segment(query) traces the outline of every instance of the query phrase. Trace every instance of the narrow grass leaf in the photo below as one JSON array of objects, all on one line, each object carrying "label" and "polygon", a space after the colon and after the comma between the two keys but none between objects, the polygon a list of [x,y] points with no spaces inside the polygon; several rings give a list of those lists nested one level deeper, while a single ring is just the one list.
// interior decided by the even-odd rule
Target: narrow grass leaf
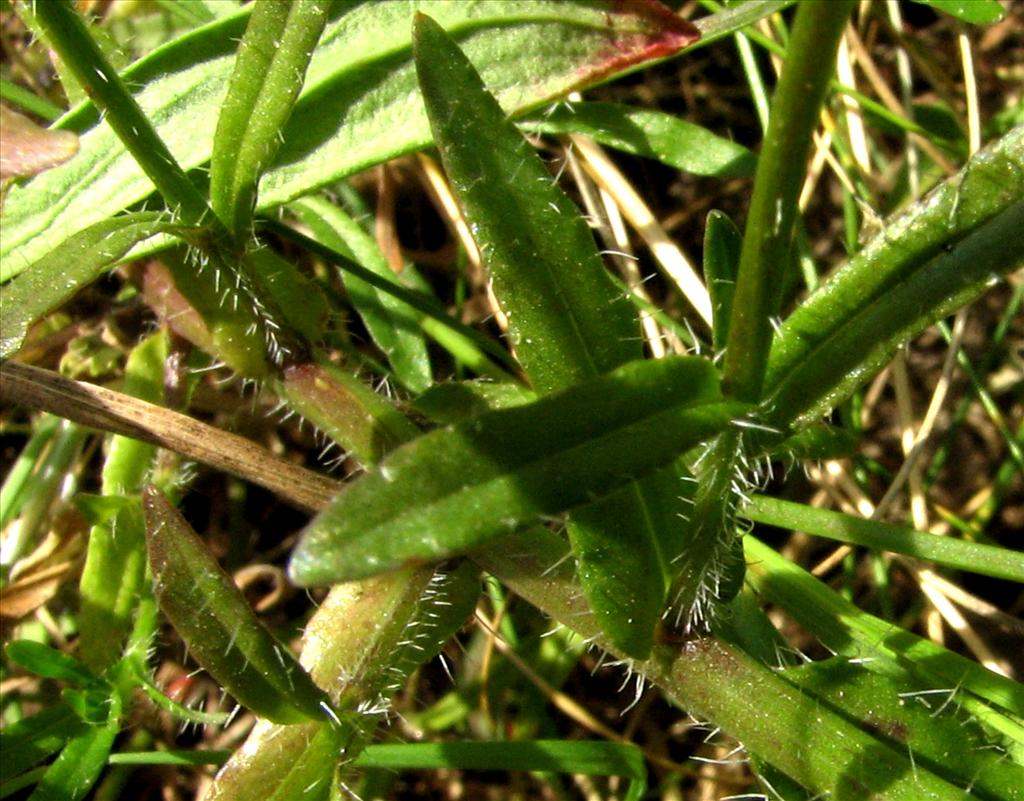
[{"label": "narrow grass leaf", "polygon": [[[302,94],[282,132],[284,144],[260,184],[259,210],[269,209],[380,162],[429,145],[430,131],[418,94],[412,63],[411,30],[416,4],[400,0],[384,3],[337,4],[310,61]],[[690,25],[656,4],[554,0],[479,0],[471,2],[432,2],[431,13],[458,37],[503,105],[511,111],[533,108],[568,91],[608,79],[647,60],[673,54],[693,36]],[[154,186],[107,125],[100,125],[94,108],[86,104],[65,117],[58,126],[82,134],[78,157],[22,186],[13,187],[6,199],[0,280],[10,277],[6,269],[21,269],[76,232],[146,199]],[[204,165],[212,156],[214,128],[234,67],[236,49],[252,10],[245,6],[213,22],[186,33],[132,64],[121,76],[139,89],[136,98],[170,151],[186,171]],[[9,254],[18,249],[23,255],[21,263],[10,263]]]},{"label": "narrow grass leaf", "polygon": [[663,112],[611,103],[584,102],[559,104],[543,115],[520,124],[522,128],[550,134],[582,134],[610,147],[635,155],[657,160],[666,165],[696,175],[720,177],[745,177],[754,174],[755,156],[745,147],[715,134],[703,127]]},{"label": "narrow grass leaf", "polygon": [[[543,394],[600,374],[641,355],[637,319],[625,295],[614,285],[602,264],[591,233],[575,206],[554,183],[550,173],[489,93],[468,59],[444,30],[429,18],[421,15],[416,22],[415,47],[417,70],[436,143],[506,316],[514,346],[534,388]],[[651,484],[625,489],[573,514],[568,527],[585,592],[614,640],[630,654],[643,657],[651,648],[654,628],[664,606],[670,561],[678,550],[666,540],[663,522],[673,516],[662,509],[673,504],[679,492],[664,493]]]},{"label": "narrow grass leaf", "polygon": [[213,210],[232,233],[245,234],[256,204],[258,180],[282,143],[281,133],[300,92],[311,55],[323,31],[331,4],[330,0],[291,0],[287,2],[256,2],[239,49],[214,136],[210,168],[210,200]]},{"label": "narrow grass leaf", "polygon": [[1024,553],[1000,547],[917,531],[908,528],[756,494],[741,511],[742,515],[755,522],[809,533],[836,541],[888,551],[927,560],[943,566],[1024,584]]},{"label": "narrow grass leaf", "polygon": [[[386,356],[399,381],[417,395],[432,384],[432,373],[425,340],[421,328],[422,315],[394,295],[382,291],[351,274],[342,271],[342,278],[353,306],[363,320],[373,340]],[[289,207],[323,245],[351,256],[354,261],[389,283],[401,285],[377,244],[358,223],[336,206],[321,198],[307,198],[293,203]]]},{"label": "narrow grass leaf", "polygon": [[291,559],[290,574],[300,585],[321,584],[359,578],[413,563],[438,560],[464,552],[546,514],[555,514],[602,497],[646,472],[665,465],[682,452],[725,427],[749,407],[721,401],[715,369],[708,361],[693,356],[632,363],[611,373],[524,406],[487,413],[450,428],[432,432],[397,450],[374,471],[345,488],[328,508],[311,522]]},{"label": "narrow grass leaf", "polygon": [[325,698],[288,650],[276,641],[255,615],[240,592],[181,516],[157,490],[151,487],[144,494],[144,500],[150,560],[157,595],[161,608],[174,625],[195,658],[230,693],[243,705],[260,715],[274,721],[292,723],[325,719]]},{"label": "narrow grass leaf", "polygon": [[395,770],[480,770],[535,771],[605,776],[622,776],[632,781],[626,798],[642,797],[647,774],[642,752],[636,746],[608,742],[546,740],[529,741],[385,744],[368,746],[356,761],[356,767]]},{"label": "narrow grass leaf", "polygon": [[[1024,685],[988,670],[974,661],[864,612],[830,589],[823,583],[752,536],[744,538],[751,583],[764,599],[783,608],[834,652],[850,658],[858,658],[880,671],[892,668],[910,671],[935,688],[956,688],[967,693],[958,699],[976,715],[983,716],[977,705],[970,705],[970,692],[1017,716],[1024,716]],[[994,710],[984,720],[997,729],[1021,732],[1020,726],[1002,727],[998,712]]]},{"label": "narrow grass leaf", "polygon": [[[0,359],[7,359],[20,348],[31,325],[58,307],[124,257],[134,245],[159,233],[177,230],[164,215],[156,213],[137,213],[124,215],[97,223],[58,243],[52,252],[45,255],[29,267],[24,275],[4,285],[0,292]],[[5,266],[16,258],[4,258]],[[22,270],[12,268],[7,274],[13,274]]]}]

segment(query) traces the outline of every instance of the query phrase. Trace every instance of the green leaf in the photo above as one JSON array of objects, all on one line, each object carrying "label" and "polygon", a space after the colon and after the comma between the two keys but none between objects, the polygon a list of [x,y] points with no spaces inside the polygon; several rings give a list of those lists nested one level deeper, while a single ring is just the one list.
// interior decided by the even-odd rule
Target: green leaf
[{"label": "green leaf", "polygon": [[988,24],[1000,21],[1006,15],[1006,10],[998,0],[914,0],[916,2],[931,6],[966,22],[973,24]]},{"label": "green leaf", "polygon": [[[86,514],[91,523],[86,559],[79,585],[82,606],[79,618],[79,651],[84,662],[100,673],[120,659],[134,624],[137,606],[143,597],[151,597],[146,580],[146,542],[141,504],[138,495],[147,479],[157,452],[156,446],[123,436],[111,436],[102,472],[102,497],[78,495],[76,501],[81,510],[84,500],[92,514]],[[164,372],[168,349],[167,335],[162,332],[145,339],[131,351],[125,369],[124,392],[152,403],[161,403],[164,392]]]},{"label": "green leaf", "polygon": [[721,401],[714,366],[699,357],[681,357],[628,364],[616,371],[524,406],[488,413],[448,429],[432,432],[395,451],[377,470],[350,484],[309,526],[292,557],[290,573],[302,585],[344,581],[422,561],[437,560],[463,552],[544,515],[556,514],[609,493],[645,472],[669,463],[675,456],[724,428],[748,407]]},{"label": "green leaf", "polygon": [[347,729],[323,724],[313,724],[280,726],[264,721],[258,721],[244,748],[238,750],[221,770],[204,798],[208,801],[291,801],[298,798],[304,801],[328,801],[337,764],[345,752]]},{"label": "green leaf", "polygon": [[999,547],[916,531],[912,529],[764,496],[756,495],[741,510],[742,516],[759,523],[802,531],[833,540],[903,554],[945,566],[1024,584],[1024,553]]},{"label": "green leaf", "polygon": [[331,364],[311,363],[286,368],[278,389],[291,408],[315,426],[333,441],[352,453],[363,465],[375,465],[387,452],[416,436],[420,430],[400,410],[350,372]]},{"label": "green leaf", "polygon": [[65,704],[60,703],[48,707],[37,713],[5,727],[0,733],[0,753],[4,754],[0,762],[0,782],[5,782],[26,771],[63,748],[66,743],[83,732],[85,725],[81,718]]},{"label": "green leaf", "polygon": [[[951,246],[950,250],[928,261],[882,295],[869,300],[841,326],[830,320],[810,333],[817,341],[811,351],[769,390],[765,399],[766,421],[781,428],[787,425],[803,426],[820,419],[884,366],[902,344],[935,322],[973,301],[998,281],[1000,277],[1024,266],[1024,254],[1015,235],[1024,228],[1024,203],[1022,199]],[[783,326],[781,341],[784,347],[793,341],[797,328]],[[832,298],[840,295],[846,282],[838,276],[831,282]],[[819,313],[830,303],[815,303],[813,313]],[[800,344],[811,345],[809,337]],[[801,324],[809,318],[801,314]]]},{"label": "green leaf", "polygon": [[[836,657],[782,671],[782,676],[850,719],[865,721],[872,731],[911,754],[914,765],[970,790],[969,797],[999,801],[1024,798],[1024,766],[1011,762],[997,740],[981,727],[976,719],[950,701],[955,690],[901,680],[872,672],[863,665]],[[957,759],[948,758],[955,752]]]},{"label": "green leaf", "polygon": [[455,194],[470,226],[500,304],[508,317],[511,340],[535,389],[543,393],[604,372],[641,355],[635,316],[629,304],[606,275],[588,226],[533,150],[491,96],[469,62],[449,35],[427,16],[417,18],[416,61],[421,87],[438,148]]},{"label": "green leaf", "polygon": [[281,133],[301,89],[310,58],[323,30],[331,4],[330,0],[292,0],[285,2],[256,2],[238,51],[233,72],[214,135],[210,169],[210,199],[213,210],[232,233],[244,234],[256,204],[258,180],[282,143]]},{"label": "green leaf", "polygon": [[776,423],[808,424],[825,413],[875,371],[898,344],[934,320],[960,307],[1022,261],[1014,230],[1020,230],[1021,200],[1024,190],[1024,129],[1022,125],[981,151],[961,171],[897,217],[791,314],[784,322],[772,348],[766,374],[767,405]]},{"label": "green leaf", "polygon": [[40,677],[67,682],[73,686],[92,687],[100,684],[101,680],[78,660],[44,644],[28,640],[15,640],[7,645],[5,650],[8,658],[26,670]]},{"label": "green leaf", "polygon": [[191,654],[209,672],[242,704],[258,714],[274,721],[293,723],[326,719],[326,699],[288,650],[277,642],[258,619],[240,592],[181,516],[155,488],[149,487],[143,497],[151,564],[157,597],[161,607],[188,646]]},{"label": "green leaf", "polygon": [[384,744],[369,746],[356,761],[356,766],[363,768],[438,770],[442,769],[469,770],[540,771],[605,776],[622,776],[632,780],[626,798],[638,799],[643,795],[647,774],[642,752],[634,745],[605,742],[546,740],[528,741]]},{"label": "green leaf", "polygon": [[138,213],[119,216],[93,225],[56,244],[54,250],[38,259],[34,264],[13,266],[19,259],[5,256],[1,281],[27,268],[26,274],[6,284],[0,290],[0,359],[7,359],[19,350],[31,325],[60,306],[82,288],[100,276],[103,271],[120,261],[133,246],[159,233],[179,230],[169,223],[166,216],[155,213]]},{"label": "green leaf", "polygon": [[[386,355],[399,381],[417,395],[432,384],[432,374],[425,341],[421,331],[421,314],[399,299],[368,284],[352,274],[341,272],[351,302],[360,315],[374,341]],[[321,243],[346,255],[381,278],[398,286],[400,282],[373,238],[339,208],[320,198],[307,198],[290,204],[290,208]]]},{"label": "green leaf", "polygon": [[[927,684],[938,687],[958,688],[985,699],[1019,717],[1024,715],[1024,685],[988,670],[970,659],[864,612],[807,572],[752,536],[743,538],[748,560],[750,580],[762,598],[784,609],[831,650],[846,657],[860,659],[880,671],[905,668]],[[977,715],[982,713],[977,704],[969,705],[971,695],[966,695],[959,701]],[[1016,724],[1011,729],[1020,733],[1020,725]]]},{"label": "green leaf", "polygon": [[713,346],[717,354],[723,351],[727,340],[737,273],[742,243],[742,234],[729,217],[722,212],[713,209],[708,215],[705,229],[703,263],[704,276],[712,304],[713,318]]},{"label": "green leaf", "polygon": [[[415,40],[417,70],[438,149],[506,316],[514,346],[534,388],[543,393],[598,375],[641,355],[637,322],[630,304],[605,271],[588,227],[518,130],[512,125],[454,41],[430,17],[417,17]],[[662,522],[672,517],[662,509],[673,504],[679,492],[660,493],[653,485],[625,489],[592,507],[579,510],[569,522],[569,533],[588,597],[617,643],[634,656],[644,656],[651,648],[654,628],[664,606],[669,562],[676,550],[667,544]]]},{"label": "green leaf", "polygon": [[745,177],[753,174],[756,158],[747,148],[714,134],[706,128],[662,112],[611,103],[584,102],[559,104],[542,116],[520,124],[523,128],[551,134],[582,134],[621,151],[657,160],[667,165],[697,175],[722,177]]},{"label": "green leaf", "polygon": [[[411,28],[416,6],[404,0],[378,3],[338,4],[310,61],[303,92],[282,132],[284,143],[271,169],[261,178],[259,209],[272,208],[380,162],[430,144],[430,131],[418,95],[411,59]],[[670,55],[693,38],[691,26],[651,5],[555,0],[469,0],[431,5],[433,15],[460,40],[505,108],[521,111],[609,77],[652,58]],[[85,105],[64,118],[61,127],[83,134],[78,157],[22,186],[13,186],[5,202],[4,234],[0,247],[6,279],[74,233],[145,199],[153,190],[152,184],[107,125],[99,125],[94,108]],[[219,113],[234,66],[235,51],[251,11],[249,7],[185,34],[131,65],[121,77],[140,89],[135,96],[177,161],[188,171],[210,160],[214,130],[210,123]],[[8,259],[13,251],[21,251],[17,264]]]},{"label": "green leaf", "polygon": [[112,747],[120,729],[119,722],[121,707],[120,700],[116,694],[112,694],[107,705],[107,719],[100,725],[90,726],[68,742],[56,759],[48,768],[30,797],[28,801],[77,801],[85,797],[95,783],[106,764]]}]

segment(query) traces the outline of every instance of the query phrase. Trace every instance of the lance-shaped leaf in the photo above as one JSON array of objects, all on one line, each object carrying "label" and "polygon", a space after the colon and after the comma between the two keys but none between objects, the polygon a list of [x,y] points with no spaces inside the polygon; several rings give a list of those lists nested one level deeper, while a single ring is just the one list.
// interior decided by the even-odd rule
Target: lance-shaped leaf
[{"label": "lance-shaped leaf", "polygon": [[704,277],[712,303],[713,319],[713,346],[716,353],[720,353],[726,344],[742,241],[742,235],[730,218],[722,212],[713,209],[708,215],[705,228],[703,266]]},{"label": "lance-shaped leaf", "polygon": [[765,378],[767,405],[776,423],[807,423],[824,413],[874,371],[902,341],[979,294],[1001,275],[1021,265],[1021,251],[1015,231],[1020,230],[1021,198],[1024,194],[1024,126],[1019,126],[973,157],[964,169],[892,221],[785,320],[771,350]]},{"label": "lance-shaped leaf", "polygon": [[[437,146],[508,320],[515,348],[535,388],[546,393],[607,371],[641,355],[637,321],[629,303],[604,270],[590,231],[574,205],[554,183],[547,169],[504,114],[456,43],[430,17],[419,16],[415,36],[417,70]],[[671,560],[677,555],[675,505],[679,494],[676,477],[671,474],[639,486],[630,486],[573,515],[567,525],[586,594],[612,639],[632,656],[645,656],[653,642],[653,631],[664,606]]]},{"label": "lance-shaped leaf", "polygon": [[281,131],[300,92],[311,55],[326,23],[331,0],[292,0],[286,2],[256,2],[240,46],[227,94],[217,123],[210,168],[210,205],[231,232],[242,233],[251,220],[259,178],[281,144]]},{"label": "lance-shaped leaf", "polygon": [[[411,24],[418,5],[407,0],[336,4],[309,64],[301,96],[281,133],[284,141],[271,168],[261,177],[259,209],[272,208],[372,165],[430,144],[430,130],[418,94],[411,59]],[[458,37],[506,109],[524,111],[575,89],[601,81],[647,60],[673,54],[686,41],[679,32],[691,30],[684,21],[657,3],[585,2],[578,0],[450,0],[429,3],[430,13]],[[6,200],[0,280],[5,280],[74,233],[147,198],[153,185],[109,128],[98,123],[95,108],[86,104],[65,117],[59,127],[82,134],[78,157],[12,190]],[[205,164],[211,157],[215,126],[234,67],[236,48],[252,10],[248,6],[173,40],[132,65],[121,76],[133,86],[143,87],[135,97],[178,163],[187,171]],[[16,248],[25,254],[21,263],[7,259]]]},{"label": "lance-shaped leaf", "polygon": [[278,643],[258,619],[238,589],[180,515],[155,488],[150,487],[143,493],[150,558],[158,601],[197,661],[241,703],[261,716],[277,722],[291,723],[325,719],[326,698],[286,648]]},{"label": "lance-shaped leaf", "polygon": [[290,572],[297,584],[308,585],[349,580],[419,562],[435,560],[462,553],[545,515],[552,515],[596,499],[671,461],[675,456],[719,431],[750,407],[722,401],[713,365],[697,357],[631,362],[618,370],[523,406],[491,412],[453,427],[432,432],[393,452],[376,471],[349,485],[309,526],[292,557]]},{"label": "lance-shaped leaf", "polygon": [[137,213],[120,216],[96,224],[59,243],[55,249],[30,266],[25,274],[5,285],[0,292],[0,359],[6,359],[20,348],[31,325],[72,297],[76,291],[98,278],[103,271],[119,261],[134,245],[159,233],[177,230],[166,218],[156,213]]}]

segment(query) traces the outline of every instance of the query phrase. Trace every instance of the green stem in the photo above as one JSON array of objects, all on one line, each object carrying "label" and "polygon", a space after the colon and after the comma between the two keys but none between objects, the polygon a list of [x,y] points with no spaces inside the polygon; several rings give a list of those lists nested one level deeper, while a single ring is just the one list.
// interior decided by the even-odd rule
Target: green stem
[{"label": "green stem", "polygon": [[772,331],[770,320],[778,311],[780,288],[789,253],[797,209],[796,205],[814,132],[831,77],[832,56],[854,3],[850,0],[838,0],[826,3],[815,2],[800,4],[789,47],[787,60],[773,99],[768,130],[759,160],[740,263],[723,374],[725,388],[739,400],[756,401],[761,393]]},{"label": "green stem", "polygon": [[51,45],[100,110],[105,113],[108,122],[171,207],[176,207],[183,223],[194,225],[212,222],[213,216],[203,196],[192,183],[155,130],[116,71],[107,60],[89,33],[81,17],[66,0],[53,1],[34,4],[34,12],[47,35]]}]

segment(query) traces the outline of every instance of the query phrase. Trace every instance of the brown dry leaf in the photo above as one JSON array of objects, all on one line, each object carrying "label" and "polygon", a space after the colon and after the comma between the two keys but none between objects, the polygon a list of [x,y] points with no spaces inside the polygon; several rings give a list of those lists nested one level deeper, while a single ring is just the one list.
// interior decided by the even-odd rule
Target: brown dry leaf
[{"label": "brown dry leaf", "polygon": [[0,104],[0,180],[18,177],[29,177],[65,162],[77,153],[79,144],[77,135],[69,131],[57,130],[48,130],[37,125],[28,118]]}]

